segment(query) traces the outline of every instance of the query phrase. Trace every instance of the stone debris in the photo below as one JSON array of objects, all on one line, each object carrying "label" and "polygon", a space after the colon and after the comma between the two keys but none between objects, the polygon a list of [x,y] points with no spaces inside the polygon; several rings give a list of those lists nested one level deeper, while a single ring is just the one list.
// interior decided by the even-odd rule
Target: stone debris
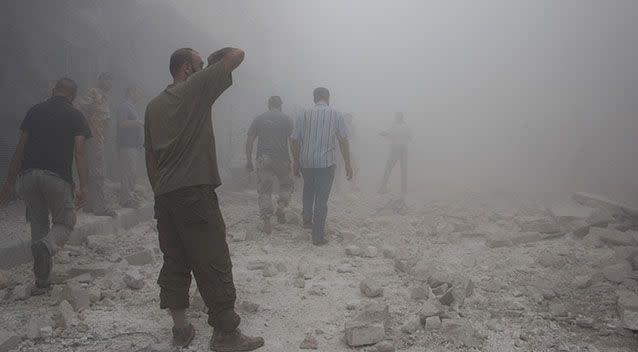
[{"label": "stone debris", "polygon": [[464,346],[470,348],[481,349],[486,337],[479,334],[477,330],[468,325],[466,322],[455,319],[442,321],[441,329],[448,341],[449,341],[458,347]]},{"label": "stone debris", "polygon": [[309,293],[310,295],[319,296],[323,296],[327,295],[327,289],[325,285],[321,284],[315,284],[310,288]]},{"label": "stone debris", "polygon": [[318,342],[316,337],[311,333],[307,333],[304,339],[301,343],[299,347],[299,349],[310,349],[314,350],[318,349]]},{"label": "stone debris", "polygon": [[280,272],[276,266],[277,265],[269,264],[262,269],[262,276],[267,278],[274,277]]},{"label": "stone debris", "polygon": [[394,266],[397,271],[404,273],[408,273],[411,269],[413,266],[411,262],[409,260],[401,258],[395,258],[394,261]]},{"label": "stone debris", "polygon": [[416,286],[411,289],[410,298],[417,301],[425,300],[431,297],[430,294],[431,290],[430,290],[429,286]]},{"label": "stone debris", "polygon": [[370,278],[362,280],[359,286],[361,293],[365,296],[371,298],[380,297],[383,293],[383,288],[380,283]]},{"label": "stone debris", "polygon": [[499,234],[500,235],[491,235],[486,238],[485,242],[486,246],[493,249],[497,248],[508,247],[512,246],[512,243],[510,239],[504,236]]},{"label": "stone debris", "polygon": [[249,270],[262,270],[266,267],[267,263],[265,261],[261,260],[253,260],[248,263],[247,268]]},{"label": "stone debris", "polygon": [[355,268],[350,264],[346,263],[339,265],[336,270],[339,273],[350,273],[354,272]]},{"label": "stone debris", "polygon": [[453,290],[454,289],[450,288],[440,297],[439,298],[439,302],[444,305],[449,306],[454,302],[454,297]]},{"label": "stone debris", "polygon": [[346,323],[345,328],[345,339],[347,344],[352,347],[371,345],[381,342],[385,337],[385,330],[383,324],[378,322],[365,322],[354,320]]},{"label": "stone debris", "polygon": [[373,346],[370,350],[370,352],[395,352],[395,348],[393,343],[391,341],[385,340],[380,342]]},{"label": "stone debris", "polygon": [[638,245],[631,231],[623,232],[613,229],[592,227],[588,233],[595,235],[605,244],[611,246],[634,246]]},{"label": "stone debris", "polygon": [[443,308],[439,302],[431,299],[424,303],[420,310],[419,315],[422,324],[426,323],[427,318],[435,316],[438,316],[443,313]]},{"label": "stone debris", "polygon": [[132,269],[127,270],[124,275],[123,280],[127,287],[134,290],[139,290],[145,286],[145,282],[144,277],[140,272],[140,271],[134,268],[130,268]]},{"label": "stone debris", "polygon": [[421,328],[421,324],[420,319],[419,317],[415,317],[410,319],[409,319],[400,327],[400,331],[406,334],[412,334],[416,332]]},{"label": "stone debris", "polygon": [[86,284],[93,282],[93,277],[90,273],[85,273],[67,280],[68,283],[75,284],[75,285]]},{"label": "stone debris", "polygon": [[246,241],[247,237],[247,230],[243,231],[233,231],[228,233],[228,237],[230,237],[230,241],[233,242],[241,242]]},{"label": "stone debris", "polygon": [[18,347],[21,342],[21,338],[16,334],[7,330],[0,329],[0,352],[7,352],[13,350]]},{"label": "stone debris", "polygon": [[345,251],[346,255],[351,256],[356,256],[358,257],[363,256],[364,252],[364,250],[358,246],[354,245],[350,245],[350,246],[345,247]]},{"label": "stone debris", "polygon": [[365,250],[363,255],[367,258],[373,258],[378,256],[378,251],[377,247],[373,246],[367,246]]},{"label": "stone debris", "polygon": [[588,218],[594,211],[594,209],[590,207],[584,206],[573,201],[569,200],[554,205],[549,208],[549,210],[556,219],[560,221],[567,221],[577,219],[581,219]]},{"label": "stone debris", "polygon": [[61,299],[68,302],[73,308],[76,312],[80,312],[90,307],[90,299],[88,290],[85,289],[70,283],[65,285],[63,289]]},{"label": "stone debris", "polygon": [[13,289],[13,294],[16,300],[26,300],[30,298],[33,287],[33,285],[31,284],[24,284],[16,286]]},{"label": "stone debris", "polygon": [[59,305],[54,316],[55,326],[64,329],[74,326],[78,325],[80,322],[79,318],[77,314],[74,310],[70,303],[66,301],[62,301]]},{"label": "stone debris", "polygon": [[537,242],[539,242],[545,239],[540,233],[536,232],[528,232],[530,233],[525,233],[520,235],[514,236],[510,239],[511,243],[516,246],[521,245],[529,244]]},{"label": "stone debris", "polygon": [[77,265],[70,268],[69,273],[70,277],[75,277],[87,273],[91,275],[95,278],[101,277],[106,275],[113,270],[113,264],[106,262],[99,262],[95,263],[81,265]]},{"label": "stone debris", "polygon": [[619,263],[605,267],[602,271],[603,276],[608,280],[614,283],[620,283],[627,278],[631,277],[632,273],[632,267],[630,263],[626,261],[620,261]]},{"label": "stone debris", "polygon": [[575,277],[572,283],[574,287],[578,288],[579,289],[584,289],[590,286],[592,282],[592,279],[590,275],[580,275]]},{"label": "stone debris", "polygon": [[300,216],[297,212],[289,211],[285,213],[285,220],[287,224],[295,225],[299,225],[301,222],[301,218]]},{"label": "stone debris", "polygon": [[55,255],[54,262],[60,264],[67,264],[71,263],[72,260],[71,259],[70,252],[68,251],[60,251]]},{"label": "stone debris", "polygon": [[619,292],[618,304],[617,304],[619,316],[624,327],[631,330],[638,331],[638,294],[626,291]]},{"label": "stone debris", "polygon": [[10,283],[10,276],[8,272],[0,270],[0,290],[9,287]]},{"label": "stone debris", "polygon": [[559,269],[565,266],[567,262],[565,258],[557,254],[549,252],[543,252],[538,259],[538,263],[542,266],[548,268]]},{"label": "stone debris", "polygon": [[238,307],[240,311],[247,313],[256,313],[259,309],[259,304],[249,301],[244,300],[240,303]]},{"label": "stone debris", "polygon": [[397,248],[393,246],[383,246],[382,249],[382,251],[384,258],[389,259],[393,259],[396,257],[397,253]]},{"label": "stone debris", "polygon": [[437,330],[441,328],[442,324],[441,320],[439,316],[432,316],[425,319],[425,329],[429,331],[433,330]]},{"label": "stone debris", "polygon": [[167,344],[155,344],[155,343],[147,346],[143,349],[138,352],[175,352],[175,347],[172,346]]},{"label": "stone debris", "polygon": [[293,284],[294,287],[301,288],[301,289],[305,288],[306,284],[305,279],[302,277],[298,277],[294,279]]},{"label": "stone debris", "polygon": [[91,303],[95,303],[99,302],[102,298],[103,294],[101,290],[97,287],[92,287],[88,288],[89,299]]},{"label": "stone debris", "polygon": [[444,283],[432,289],[433,294],[437,296],[440,296],[444,294],[448,291],[449,287],[450,286],[446,283]]},{"label": "stone debris", "polygon": [[150,249],[143,250],[128,256],[125,258],[129,265],[136,266],[141,266],[153,264],[155,263],[155,257],[153,251]]},{"label": "stone debris", "polygon": [[515,218],[515,222],[520,228],[522,232],[552,233],[558,233],[562,231],[560,225],[554,218],[548,217],[521,216]]},{"label": "stone debris", "polygon": [[43,329],[47,330],[46,328],[52,329],[51,327],[55,324],[48,316],[36,315],[31,317],[28,324],[27,323],[26,334],[27,338],[33,340],[46,337],[46,331],[44,335],[42,332]]}]

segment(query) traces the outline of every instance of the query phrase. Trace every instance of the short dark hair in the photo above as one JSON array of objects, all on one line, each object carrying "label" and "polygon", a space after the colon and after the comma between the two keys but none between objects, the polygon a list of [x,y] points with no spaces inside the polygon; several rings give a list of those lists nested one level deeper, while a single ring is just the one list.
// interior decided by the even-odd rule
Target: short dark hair
[{"label": "short dark hair", "polygon": [[270,109],[274,109],[281,108],[282,104],[282,98],[281,100],[280,96],[271,96],[268,100],[268,108]]},{"label": "short dark hair", "polygon": [[69,78],[65,77],[64,78],[60,78],[56,83],[54,87],[54,92],[58,93],[62,93],[69,96],[73,96],[77,95],[78,87],[75,81]]},{"label": "short dark hair", "polygon": [[323,100],[328,100],[330,96],[329,90],[323,87],[319,87],[314,90],[313,94],[315,103],[320,101]]},{"label": "short dark hair", "polygon": [[177,74],[180,68],[186,63],[192,63],[192,56],[195,50],[191,48],[180,48],[173,53],[170,58],[169,70],[173,78]]}]

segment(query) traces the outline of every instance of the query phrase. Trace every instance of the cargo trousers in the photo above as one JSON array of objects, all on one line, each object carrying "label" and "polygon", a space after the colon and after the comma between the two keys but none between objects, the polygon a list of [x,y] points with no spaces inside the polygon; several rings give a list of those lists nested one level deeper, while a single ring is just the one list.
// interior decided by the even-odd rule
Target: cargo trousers
[{"label": "cargo trousers", "polygon": [[200,294],[208,309],[209,318],[208,323],[213,327],[225,331],[233,331],[238,327],[240,319],[234,310],[236,291],[233,280],[231,259],[226,239],[226,229],[213,185],[200,185],[187,187],[159,195],[155,199],[160,248],[163,254],[163,262],[158,281],[160,288],[160,308],[165,309],[184,309],[189,307],[189,290],[193,273]]},{"label": "cargo trousers", "polygon": [[258,195],[258,202],[260,210],[260,216],[264,219],[270,219],[274,212],[272,197],[273,186],[276,180],[279,182],[279,192],[277,202],[278,206],[283,207],[287,207],[289,203],[291,195],[293,191],[293,182],[290,161],[286,160],[281,160],[275,159],[269,156],[264,155],[257,158],[257,171],[258,183],[257,187]]}]

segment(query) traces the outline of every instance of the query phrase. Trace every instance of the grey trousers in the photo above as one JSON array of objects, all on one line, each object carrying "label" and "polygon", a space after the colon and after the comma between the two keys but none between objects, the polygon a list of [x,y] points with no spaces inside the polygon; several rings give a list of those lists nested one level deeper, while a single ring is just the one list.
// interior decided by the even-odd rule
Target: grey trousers
[{"label": "grey trousers", "polygon": [[135,201],[134,195],[136,175],[136,164],[138,153],[138,148],[129,148],[121,147],[119,150],[119,157],[120,179],[121,186],[120,191],[120,204],[126,204]]},{"label": "grey trousers", "polygon": [[18,192],[23,199],[27,208],[31,229],[31,242],[44,241],[52,255],[65,244],[76,223],[76,216],[73,201],[73,194],[72,185],[55,174],[49,171],[36,169],[32,169],[23,173],[18,182]]}]

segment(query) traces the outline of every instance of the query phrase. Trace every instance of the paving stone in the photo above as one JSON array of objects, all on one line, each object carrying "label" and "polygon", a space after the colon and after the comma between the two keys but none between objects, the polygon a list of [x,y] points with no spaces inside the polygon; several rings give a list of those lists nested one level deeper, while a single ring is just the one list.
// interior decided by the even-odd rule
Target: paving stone
[{"label": "paving stone", "polygon": [[307,333],[304,339],[301,343],[299,347],[299,349],[310,349],[314,350],[318,349],[318,343],[317,339],[313,334],[309,333]]},{"label": "paving stone", "polygon": [[400,331],[406,334],[412,334],[414,333],[421,328],[421,324],[420,319],[419,317],[415,317],[410,319],[409,319],[400,327]]},{"label": "paving stone", "polygon": [[364,250],[358,246],[354,245],[350,245],[345,248],[345,251],[346,255],[351,256],[356,256],[360,257],[361,256],[364,254]]},{"label": "paving stone", "polygon": [[418,301],[425,300],[429,298],[430,298],[430,291],[429,286],[416,286],[411,289],[411,291],[410,295],[411,299]]},{"label": "paving stone", "polygon": [[54,318],[55,323],[57,327],[65,329],[74,326],[78,325],[80,322],[79,318],[77,314],[74,310],[70,303],[66,301],[62,301],[58,306]]},{"label": "paving stone", "polygon": [[144,276],[137,269],[131,268],[125,272],[123,279],[124,283],[130,288],[134,290],[138,290],[144,287],[145,283]]},{"label": "paving stone", "polygon": [[620,261],[619,263],[605,267],[602,271],[603,276],[608,280],[615,283],[620,283],[627,278],[631,277],[632,273],[632,267],[630,263],[626,261]]},{"label": "paving stone", "polygon": [[383,293],[383,288],[380,283],[370,278],[362,280],[359,287],[362,294],[368,297],[372,298],[381,296]]},{"label": "paving stone", "polygon": [[397,248],[393,246],[383,246],[382,249],[382,251],[384,258],[389,259],[393,259],[396,257],[397,253]]},{"label": "paving stone", "polygon": [[425,319],[425,329],[429,331],[433,330],[437,330],[441,328],[442,324],[441,319],[437,316],[432,316]]},{"label": "paving stone", "polygon": [[628,329],[636,331],[638,330],[638,295],[634,293],[627,291],[619,291],[618,306],[618,310],[623,326]]},{"label": "paving stone", "polygon": [[101,277],[106,275],[113,269],[113,264],[106,262],[100,262],[96,263],[81,265],[77,265],[72,267],[69,271],[70,277],[75,277],[86,273],[90,274],[95,278]]},{"label": "paving stone", "polygon": [[370,352],[395,352],[395,348],[393,343],[389,341],[385,340],[374,345]]},{"label": "paving stone", "polygon": [[125,258],[128,263],[133,266],[141,266],[153,264],[155,263],[155,259],[153,251],[150,249],[146,249],[135,253]]},{"label": "paving stone", "polygon": [[26,300],[30,298],[33,287],[33,285],[31,284],[24,284],[16,286],[15,286],[13,290],[13,294],[16,300]]},{"label": "paving stone", "polygon": [[376,322],[363,322],[354,320],[356,321],[348,321],[345,326],[345,336],[346,342],[349,346],[354,347],[372,345],[384,340],[385,336],[385,330],[383,324]]},{"label": "paving stone", "polygon": [[42,338],[42,329],[48,327],[52,327],[54,323],[47,315],[43,316],[38,314],[39,315],[32,316],[27,324],[26,333],[27,338],[33,340],[37,339]]},{"label": "paving stone", "polygon": [[572,283],[574,287],[579,288],[577,289],[582,289],[586,288],[590,286],[592,282],[592,279],[590,275],[580,275],[575,277]]},{"label": "paving stone", "polygon": [[443,308],[441,304],[437,300],[431,299],[424,303],[420,310],[419,314],[421,321],[421,323],[425,323],[427,318],[434,316],[439,316],[443,312]]},{"label": "paving stone", "polygon": [[259,309],[259,304],[249,301],[244,300],[240,303],[238,307],[242,312],[249,313],[256,313]]},{"label": "paving stone", "polygon": [[21,338],[17,334],[7,330],[0,329],[0,352],[7,352],[15,349],[19,346],[21,342]]},{"label": "paving stone", "polygon": [[367,246],[365,250],[363,255],[368,258],[373,258],[378,256],[378,249],[374,246]]},{"label": "paving stone", "polygon": [[88,290],[85,289],[73,284],[67,284],[64,288],[62,294],[62,299],[67,301],[73,308],[76,312],[80,312],[90,307],[90,299]]}]

